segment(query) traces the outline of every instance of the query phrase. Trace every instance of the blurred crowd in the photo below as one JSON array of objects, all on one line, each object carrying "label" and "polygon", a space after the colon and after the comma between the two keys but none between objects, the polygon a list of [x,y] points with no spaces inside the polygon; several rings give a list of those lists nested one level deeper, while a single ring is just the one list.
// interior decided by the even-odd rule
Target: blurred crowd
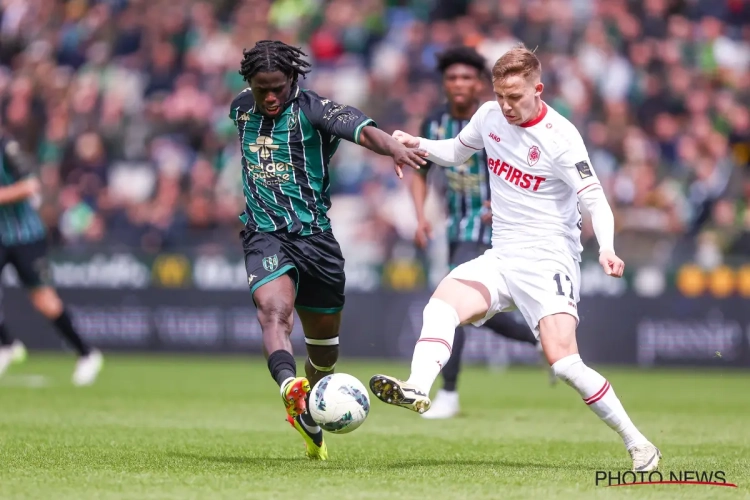
[{"label": "blurred crowd", "polygon": [[[97,0],[0,0],[0,124],[38,159],[43,189],[41,212],[54,244],[74,249],[117,245],[152,252],[205,245],[238,248],[239,213],[243,210],[238,142],[234,126],[227,116],[229,102],[245,85],[238,73],[243,48],[269,37],[300,46],[309,54],[314,69],[303,85],[335,100],[362,108],[388,133],[397,128],[416,133],[422,118],[442,100],[433,55],[454,44],[473,45],[492,63],[518,40],[535,49],[544,67],[545,101],[578,125],[616,214],[619,252],[632,262],[661,264],[695,258],[707,265],[750,252],[750,2],[739,0]],[[405,182],[397,180],[388,161],[347,143],[339,149],[332,168],[333,224],[347,257],[374,264],[410,254],[415,221]],[[442,218],[438,178],[429,204],[435,220]],[[584,233],[587,248],[596,248],[589,225]]]}]

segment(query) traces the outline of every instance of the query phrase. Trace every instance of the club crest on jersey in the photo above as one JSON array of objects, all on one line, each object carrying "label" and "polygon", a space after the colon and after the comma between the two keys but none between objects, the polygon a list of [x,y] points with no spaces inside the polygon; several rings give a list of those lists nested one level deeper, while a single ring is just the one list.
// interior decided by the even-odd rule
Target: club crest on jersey
[{"label": "club crest on jersey", "polygon": [[533,166],[539,161],[541,154],[540,149],[534,144],[529,150],[527,157],[527,161],[529,166]]},{"label": "club crest on jersey", "polygon": [[290,131],[295,129],[299,122],[298,119],[298,115],[293,110],[289,115],[287,119],[287,126]]}]

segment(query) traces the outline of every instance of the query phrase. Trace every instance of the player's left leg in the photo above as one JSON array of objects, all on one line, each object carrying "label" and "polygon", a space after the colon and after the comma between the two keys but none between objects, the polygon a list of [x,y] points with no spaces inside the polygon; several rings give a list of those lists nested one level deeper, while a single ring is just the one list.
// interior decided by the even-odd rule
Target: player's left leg
[{"label": "player's left leg", "polygon": [[633,470],[638,471],[650,471],[657,468],[661,457],[660,451],[638,430],[629,417],[611,385],[601,374],[586,365],[582,360],[578,352],[575,332],[577,324],[576,317],[563,313],[544,317],[539,322],[540,337],[545,354],[555,374],[578,392],[588,407],[602,420],[620,435],[633,460]]},{"label": "player's left leg", "polygon": [[633,424],[608,381],[600,374],[586,365],[581,359],[576,340],[576,329],[578,325],[577,303],[579,299],[580,269],[578,262],[569,254],[548,249],[532,249],[526,251],[524,256],[513,259],[508,272],[508,285],[514,301],[529,325],[538,330],[545,355],[555,375],[576,390],[595,414],[620,435],[633,460],[633,468],[637,471],[650,471],[657,467],[661,456],[660,451],[644,437]]}]

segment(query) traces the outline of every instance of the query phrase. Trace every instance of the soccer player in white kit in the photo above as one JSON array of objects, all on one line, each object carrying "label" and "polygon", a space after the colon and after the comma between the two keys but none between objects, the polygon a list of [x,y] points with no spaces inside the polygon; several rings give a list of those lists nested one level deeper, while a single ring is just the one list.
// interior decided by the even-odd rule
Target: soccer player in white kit
[{"label": "soccer player in white kit", "polygon": [[617,278],[623,275],[624,263],[614,252],[614,217],[591,163],[584,143],[575,126],[542,101],[541,65],[537,57],[523,45],[506,52],[492,68],[493,86],[497,99],[482,105],[456,139],[428,140],[397,131],[393,135],[405,145],[429,152],[429,161],[445,166],[460,164],[484,147],[488,158],[493,220],[492,248],[479,257],[457,267],[440,284],[423,311],[423,327],[414,351],[410,377],[404,381],[385,375],[375,375],[370,381],[371,390],[382,401],[423,413],[430,408],[429,390],[450,356],[455,328],[469,323],[479,326],[495,314],[517,308],[540,340],[546,357],[555,375],[576,390],[591,409],[621,436],[632,459],[634,471],[649,471],[657,468],[662,454],[633,424],[608,381],[581,360],[576,341],[580,279],[581,203],[589,210],[599,247],[599,261],[607,275]]}]

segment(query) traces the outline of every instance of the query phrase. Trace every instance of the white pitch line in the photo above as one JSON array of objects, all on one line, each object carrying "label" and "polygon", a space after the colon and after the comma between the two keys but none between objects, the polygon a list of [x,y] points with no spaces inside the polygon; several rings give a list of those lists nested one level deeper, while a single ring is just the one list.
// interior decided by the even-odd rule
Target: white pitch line
[{"label": "white pitch line", "polygon": [[30,374],[28,375],[22,375],[6,375],[0,378],[0,386],[13,387],[21,387],[38,388],[45,387],[50,385],[50,381],[47,376]]}]

